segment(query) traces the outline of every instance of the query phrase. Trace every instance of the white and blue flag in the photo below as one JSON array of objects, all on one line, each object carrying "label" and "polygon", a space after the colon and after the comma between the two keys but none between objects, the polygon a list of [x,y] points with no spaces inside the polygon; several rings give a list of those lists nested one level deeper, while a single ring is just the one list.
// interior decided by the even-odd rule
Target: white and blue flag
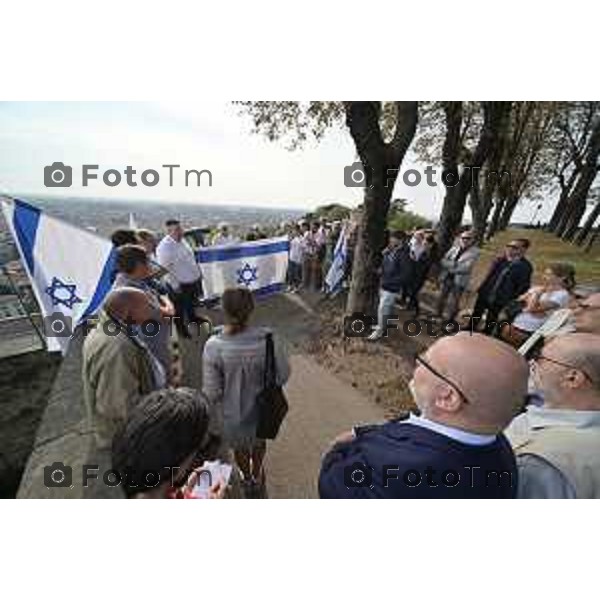
[{"label": "white and blue flag", "polygon": [[337,291],[342,283],[345,271],[347,259],[347,232],[348,226],[345,226],[341,232],[338,239],[334,250],[332,264],[326,276],[325,281],[328,292],[333,293]]},{"label": "white and blue flag", "polygon": [[[2,202],[2,209],[29,278],[43,317],[48,350],[66,353],[71,333],[80,322],[97,313],[106,295],[110,291],[116,253],[111,242],[95,234],[48,215],[39,209],[25,202],[16,199],[12,202]],[[54,318],[62,314],[64,327]]]},{"label": "white and blue flag", "polygon": [[220,296],[225,289],[232,287],[246,287],[259,295],[266,295],[284,290],[288,263],[289,243],[288,237],[278,237],[233,245],[200,248],[197,252],[197,259],[201,266],[205,296],[210,297]]}]

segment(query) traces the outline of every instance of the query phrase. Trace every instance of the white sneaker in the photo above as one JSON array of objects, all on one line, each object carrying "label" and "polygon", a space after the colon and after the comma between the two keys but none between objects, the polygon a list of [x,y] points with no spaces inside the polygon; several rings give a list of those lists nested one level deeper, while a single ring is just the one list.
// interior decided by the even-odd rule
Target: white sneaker
[{"label": "white sneaker", "polygon": [[377,328],[366,338],[370,341],[376,341],[382,338],[383,336],[383,332],[381,329]]}]

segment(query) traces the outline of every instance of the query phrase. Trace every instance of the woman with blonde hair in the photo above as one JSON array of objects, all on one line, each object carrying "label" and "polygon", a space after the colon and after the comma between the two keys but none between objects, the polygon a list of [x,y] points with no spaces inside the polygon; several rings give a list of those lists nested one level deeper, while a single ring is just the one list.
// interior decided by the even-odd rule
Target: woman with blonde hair
[{"label": "woman with blonde hair", "polygon": [[510,325],[506,324],[502,329],[501,337],[513,345],[518,347],[534,332],[543,325],[547,318],[556,310],[568,307],[571,297],[571,291],[575,285],[575,270],[572,264],[566,263],[554,263],[545,268],[542,285],[532,287],[517,300],[521,303],[522,309]]},{"label": "woman with blonde hair", "polygon": [[242,473],[247,496],[262,496],[265,492],[265,477],[263,469],[263,462],[266,451],[266,441],[257,438],[258,410],[257,397],[263,388],[266,362],[266,337],[269,332],[273,335],[277,385],[283,386],[289,377],[289,364],[284,350],[271,330],[263,327],[253,327],[248,324],[255,305],[251,291],[246,288],[232,288],[224,291],[221,299],[224,321],[223,329],[208,340],[204,348],[203,363],[203,390],[212,405],[216,418],[220,421],[224,443],[234,451],[236,461]]}]

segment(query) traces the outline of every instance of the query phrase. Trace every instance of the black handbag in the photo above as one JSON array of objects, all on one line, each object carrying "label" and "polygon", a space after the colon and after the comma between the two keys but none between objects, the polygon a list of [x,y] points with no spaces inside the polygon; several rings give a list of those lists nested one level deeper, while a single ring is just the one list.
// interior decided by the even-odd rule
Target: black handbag
[{"label": "black handbag", "polygon": [[282,423],[288,411],[288,403],[281,386],[277,385],[275,355],[272,333],[267,333],[266,338],[266,354],[264,380],[263,388],[256,397],[256,401],[258,408],[258,420],[256,434],[257,439],[275,439],[278,433]]}]

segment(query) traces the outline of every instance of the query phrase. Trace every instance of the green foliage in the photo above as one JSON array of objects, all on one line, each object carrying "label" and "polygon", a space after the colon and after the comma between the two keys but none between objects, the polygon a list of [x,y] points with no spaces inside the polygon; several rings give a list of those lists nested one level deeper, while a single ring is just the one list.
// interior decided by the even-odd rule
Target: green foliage
[{"label": "green foliage", "polygon": [[412,212],[406,209],[407,199],[396,199],[392,201],[388,217],[388,227],[392,230],[399,230],[408,231],[414,229],[430,228],[432,225],[431,221],[422,216]]},{"label": "green foliage", "polygon": [[350,216],[351,209],[340,204],[334,203],[329,204],[318,207],[314,212],[308,213],[305,217],[305,219],[324,219],[330,221],[334,221],[346,219]]}]

